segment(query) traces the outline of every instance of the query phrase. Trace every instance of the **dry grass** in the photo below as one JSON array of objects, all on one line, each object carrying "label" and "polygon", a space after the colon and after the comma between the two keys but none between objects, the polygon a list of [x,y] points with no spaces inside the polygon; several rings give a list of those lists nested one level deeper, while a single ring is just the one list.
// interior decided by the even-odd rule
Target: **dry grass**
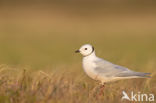
[{"label": "dry grass", "polygon": [[[65,71],[61,71],[63,72],[55,70],[51,71],[44,70],[46,71],[37,70],[33,71],[32,69],[18,67],[14,68],[9,67],[5,65],[2,65],[0,69],[0,103],[88,103],[105,103],[103,102],[111,103],[115,103],[113,102],[120,103],[121,99],[123,90],[129,93],[132,91],[136,92],[148,93],[152,93],[156,94],[156,86],[155,88],[156,82],[156,76],[153,72],[152,78],[148,79],[138,79],[126,80],[107,84],[103,92],[103,95],[99,95],[100,91],[100,88],[97,82],[91,80],[86,77],[80,72],[73,70],[73,68],[77,68],[78,67],[74,66]],[[127,103],[129,101],[122,101],[123,102]]]}]

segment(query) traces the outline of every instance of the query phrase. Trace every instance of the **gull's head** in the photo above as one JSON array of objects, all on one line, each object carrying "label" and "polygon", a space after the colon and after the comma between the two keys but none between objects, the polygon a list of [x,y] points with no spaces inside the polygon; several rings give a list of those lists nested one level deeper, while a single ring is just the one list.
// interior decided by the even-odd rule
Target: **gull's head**
[{"label": "gull's head", "polygon": [[89,44],[86,44],[82,46],[81,45],[80,49],[75,51],[75,53],[80,53],[84,56],[88,56],[94,52],[94,47],[93,46]]}]

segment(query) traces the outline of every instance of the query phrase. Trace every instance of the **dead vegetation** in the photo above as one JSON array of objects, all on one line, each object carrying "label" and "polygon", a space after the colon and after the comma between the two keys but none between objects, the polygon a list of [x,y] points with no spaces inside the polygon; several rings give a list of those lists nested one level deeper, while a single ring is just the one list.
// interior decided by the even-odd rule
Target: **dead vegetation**
[{"label": "dead vegetation", "polygon": [[[81,77],[77,74],[72,73],[72,69],[67,72],[71,71],[71,75],[70,73],[63,72],[57,73],[52,71],[48,72],[46,72],[39,70],[33,71],[29,69],[24,68],[11,68],[7,66],[1,66],[0,71],[0,103],[88,103],[100,103],[105,102],[109,103],[116,102],[121,102],[121,101],[122,93],[123,90],[129,92],[131,91],[138,92],[138,91],[146,93],[152,93],[156,94],[156,90],[155,85],[156,81],[155,74],[149,79],[138,79],[126,80],[113,83],[107,84],[104,90],[102,95],[99,95],[100,90],[99,85],[95,81],[89,80],[87,78]],[[127,103],[127,101],[122,101],[123,102]]]}]

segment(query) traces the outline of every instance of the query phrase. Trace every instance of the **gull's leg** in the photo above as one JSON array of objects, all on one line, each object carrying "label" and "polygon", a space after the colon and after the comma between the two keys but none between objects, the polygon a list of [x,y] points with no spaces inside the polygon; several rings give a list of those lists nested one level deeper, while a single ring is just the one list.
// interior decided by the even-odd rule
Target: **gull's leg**
[{"label": "gull's leg", "polygon": [[103,92],[105,87],[105,83],[101,83],[100,90],[100,94],[98,95],[103,95]]}]

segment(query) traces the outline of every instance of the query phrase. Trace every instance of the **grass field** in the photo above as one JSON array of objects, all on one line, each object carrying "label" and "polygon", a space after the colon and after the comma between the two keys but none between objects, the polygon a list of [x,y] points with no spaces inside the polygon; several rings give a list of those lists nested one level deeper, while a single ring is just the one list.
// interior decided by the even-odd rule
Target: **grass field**
[{"label": "grass field", "polygon": [[[122,91],[129,93],[134,90],[135,94],[139,92],[144,93],[152,93],[156,96],[156,70],[155,72],[156,64],[156,20],[155,7],[151,6],[138,6],[131,7],[132,4],[123,7],[113,6],[108,5],[104,7],[100,4],[93,5],[94,3],[87,6],[78,4],[66,5],[62,4],[58,5],[43,5],[39,4],[35,6],[32,5],[20,6],[15,5],[11,6],[2,5],[0,8],[0,72],[0,103],[88,103],[126,103],[129,101],[121,101]],[[118,81],[116,82],[107,84],[102,95],[98,95],[100,91],[98,83],[86,76],[86,75],[83,71],[81,64],[81,55],[73,53],[84,43],[91,43],[95,48],[97,56],[101,57],[116,64],[124,66],[139,72],[148,72],[152,73],[152,78],[144,79],[135,79]]]}]

